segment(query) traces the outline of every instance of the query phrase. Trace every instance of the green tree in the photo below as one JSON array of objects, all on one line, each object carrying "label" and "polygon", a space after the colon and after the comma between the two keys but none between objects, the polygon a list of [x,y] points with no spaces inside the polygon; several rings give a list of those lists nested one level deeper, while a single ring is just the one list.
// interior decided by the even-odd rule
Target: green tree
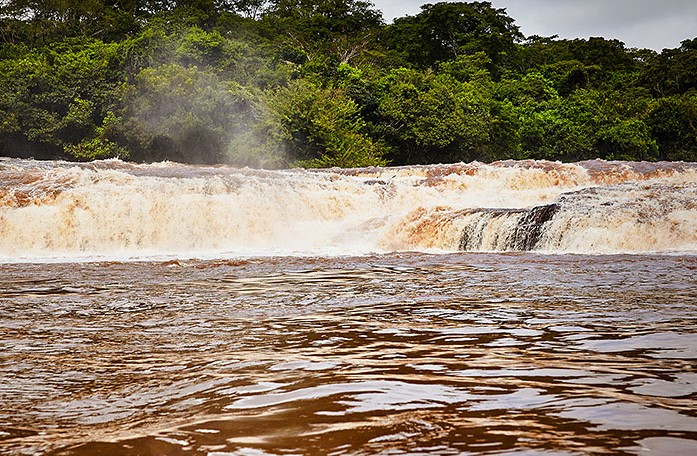
[{"label": "green tree", "polygon": [[2,17],[2,37],[7,42],[27,42],[33,46],[42,45],[68,37],[97,37],[105,41],[118,41],[126,35],[137,32],[140,28],[141,21],[151,10],[155,10],[158,6],[155,1],[141,0],[86,0],[82,1],[60,0],[6,0],[0,6],[0,17]]},{"label": "green tree", "polygon": [[665,160],[697,161],[697,91],[692,91],[682,95],[675,95],[659,99],[649,116],[647,121],[652,133],[658,144],[660,159]]},{"label": "green tree", "polygon": [[505,10],[493,8],[490,2],[442,2],[423,5],[419,14],[396,19],[386,30],[386,41],[389,48],[401,54],[405,60],[421,68],[433,67],[439,62],[451,60],[460,55],[483,51],[491,61],[489,69],[495,76],[502,72],[502,68],[511,61],[517,49],[515,44],[523,38],[513,19],[506,15]]},{"label": "green tree", "polygon": [[495,97],[501,100],[507,100],[517,106],[534,108],[534,107],[559,98],[559,94],[555,88],[553,82],[548,79],[538,71],[531,71],[521,77],[506,77],[497,83],[495,87]]},{"label": "green tree", "polygon": [[288,41],[310,61],[321,56],[328,56],[339,62],[349,63],[370,46],[378,29],[383,23],[381,13],[373,8],[370,2],[359,0],[273,0],[263,16],[263,22],[272,30],[279,34],[282,41]]},{"label": "green tree", "polygon": [[223,0],[223,3],[228,5],[234,12],[243,17],[256,20],[261,18],[268,6],[269,2],[266,0]]},{"label": "green tree", "polygon": [[488,158],[491,151],[490,132],[492,120],[486,87],[480,83],[459,81],[450,74],[445,72],[438,75],[411,69],[400,68],[392,71],[381,80],[381,96],[378,110],[381,117],[382,133],[392,147],[391,157],[395,163],[406,164],[434,162],[448,162]]},{"label": "green tree", "polygon": [[664,49],[662,53],[654,56],[649,59],[642,75],[642,82],[660,96],[667,96],[677,94],[682,94],[692,89],[697,89],[697,38],[690,40],[684,40],[679,49]]},{"label": "green tree", "polygon": [[17,58],[0,61],[0,109],[9,117],[5,129],[6,134],[0,141],[5,152],[24,156],[77,158],[72,153],[74,146],[84,140],[96,137],[109,111],[117,105],[122,93],[121,73],[119,69],[121,58],[118,44],[106,44],[98,40],[82,39],[72,39],[54,44],[47,48],[30,51]]},{"label": "green tree", "polygon": [[633,118],[623,120],[619,120],[599,130],[598,133],[599,142],[598,149],[598,155],[606,159],[617,160],[656,160],[658,157],[658,145],[651,135],[650,129],[646,123],[639,119]]},{"label": "green tree", "polygon": [[125,107],[119,135],[134,159],[145,161],[171,160],[190,163],[220,163],[226,161],[225,150],[232,137],[248,129],[253,115],[251,104],[241,92],[230,89],[212,73],[195,67],[186,67],[179,64],[169,64],[140,70],[125,97]]},{"label": "green tree", "polygon": [[278,136],[284,140],[289,159],[299,165],[313,167],[352,167],[379,166],[387,164],[384,158],[386,146],[364,134],[366,124],[360,115],[360,110],[357,104],[345,95],[344,89],[338,88],[321,88],[307,81],[298,80],[293,82],[286,88],[275,89],[270,99],[280,132]]}]

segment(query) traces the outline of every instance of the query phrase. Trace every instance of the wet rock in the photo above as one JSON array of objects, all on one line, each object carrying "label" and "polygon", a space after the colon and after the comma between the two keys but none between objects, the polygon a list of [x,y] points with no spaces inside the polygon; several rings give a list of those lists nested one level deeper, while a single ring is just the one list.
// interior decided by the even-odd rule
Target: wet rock
[{"label": "wet rock", "polygon": [[[523,209],[479,209],[469,212],[468,215],[477,214],[476,222],[471,224],[463,230],[460,240],[459,249],[465,251],[483,249],[482,242],[484,235],[484,231],[492,227],[502,232],[489,233],[489,236],[496,239],[496,250],[509,251],[525,251],[534,250],[539,242],[544,232],[545,223],[550,222],[559,209],[559,204],[551,204],[535,207],[529,210]],[[516,220],[512,223],[500,223],[502,218]]]},{"label": "wet rock", "polygon": [[549,204],[551,205],[538,206],[526,211],[518,223],[514,237],[514,244],[511,250],[524,251],[533,250],[537,245],[543,233],[544,225],[552,219],[559,209],[559,204]]}]

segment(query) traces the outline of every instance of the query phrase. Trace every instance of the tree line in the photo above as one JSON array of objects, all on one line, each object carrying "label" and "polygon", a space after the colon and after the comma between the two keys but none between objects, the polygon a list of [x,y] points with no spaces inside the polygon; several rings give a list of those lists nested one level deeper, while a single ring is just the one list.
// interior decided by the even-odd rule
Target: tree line
[{"label": "tree line", "polygon": [[169,160],[190,163],[220,163],[258,167],[346,167],[528,158],[569,161],[597,158],[627,160],[697,160],[697,38],[684,40],[679,48],[662,50],[629,49],[620,41],[606,38],[574,39],[522,35],[513,18],[486,2],[439,3],[423,5],[419,14],[398,18],[388,25],[370,2],[357,0],[63,0],[0,0],[0,155],[43,159],[94,160],[114,157],[143,162]]}]

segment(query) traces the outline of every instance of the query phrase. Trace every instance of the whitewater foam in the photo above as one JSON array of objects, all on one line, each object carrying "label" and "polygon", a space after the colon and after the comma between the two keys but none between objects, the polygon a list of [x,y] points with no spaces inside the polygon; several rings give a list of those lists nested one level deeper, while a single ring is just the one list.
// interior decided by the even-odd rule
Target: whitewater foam
[{"label": "whitewater foam", "polygon": [[[684,163],[634,163],[597,161],[569,164],[538,161],[479,163],[384,168],[274,171],[182,165],[174,163],[135,164],[112,160],[82,164],[11,159],[0,161],[0,261],[46,261],[51,259],[112,258],[124,259],[274,255],[354,255],[407,250],[430,251],[455,251],[459,249],[479,251],[538,250],[548,252],[591,253],[697,251],[697,165]],[[530,218],[534,207],[556,207],[550,217]]]}]

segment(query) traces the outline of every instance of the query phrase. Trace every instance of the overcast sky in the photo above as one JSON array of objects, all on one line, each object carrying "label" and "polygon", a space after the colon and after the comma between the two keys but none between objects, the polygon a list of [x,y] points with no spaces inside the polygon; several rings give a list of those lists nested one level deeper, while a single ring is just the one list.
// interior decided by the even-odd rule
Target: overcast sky
[{"label": "overcast sky", "polygon": [[[509,16],[514,19],[524,35],[539,35],[546,36],[557,35],[561,38],[587,38],[593,36],[601,36],[609,39],[614,38],[623,41],[628,48],[647,48],[659,51],[665,48],[677,48],[683,40],[697,37],[697,0],[489,0],[495,8],[505,8]],[[417,0],[373,0],[376,8],[382,11],[385,19],[388,23],[395,17],[417,14],[420,10],[420,5],[426,3],[437,3],[438,0],[429,1]]]}]

